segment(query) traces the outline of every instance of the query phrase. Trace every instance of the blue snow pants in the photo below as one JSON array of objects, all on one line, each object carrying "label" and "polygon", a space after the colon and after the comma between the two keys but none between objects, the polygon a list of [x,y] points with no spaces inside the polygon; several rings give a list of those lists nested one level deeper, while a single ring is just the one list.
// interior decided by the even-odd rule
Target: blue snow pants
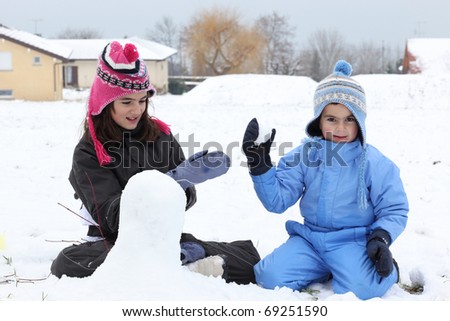
[{"label": "blue snow pants", "polygon": [[287,241],[255,265],[254,270],[257,284],[265,288],[272,289],[276,287],[286,287],[296,290],[302,290],[312,283],[321,282],[332,276],[332,288],[335,293],[340,294],[352,292],[359,298],[363,300],[383,296],[392,285],[398,281],[396,266],[386,279],[378,275],[374,265],[366,253],[366,227],[360,227],[328,232],[317,232],[302,224],[292,221],[287,221],[286,227],[290,236]]}]

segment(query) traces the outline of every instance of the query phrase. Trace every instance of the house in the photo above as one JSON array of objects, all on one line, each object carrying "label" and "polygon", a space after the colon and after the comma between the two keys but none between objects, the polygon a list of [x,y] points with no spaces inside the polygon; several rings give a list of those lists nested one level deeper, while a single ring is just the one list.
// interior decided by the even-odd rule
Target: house
[{"label": "house", "polygon": [[427,73],[450,73],[450,38],[413,38],[407,40],[402,68],[402,72],[406,74]]},{"label": "house", "polygon": [[64,86],[75,88],[90,88],[96,71],[98,57],[100,53],[104,48],[106,44],[114,40],[119,41],[123,46],[127,43],[133,43],[137,48],[141,57],[146,63],[150,77],[150,80],[160,94],[168,92],[168,59],[173,55],[177,53],[177,50],[152,41],[142,39],[135,37],[124,39],[77,39],[73,40],[57,39],[51,40],[56,44],[72,48],[71,61],[64,64]]},{"label": "house", "polygon": [[62,76],[63,64],[69,62],[72,49],[35,35],[30,33],[10,28],[0,24],[0,99],[18,99],[39,101],[52,100],[58,100],[62,99],[62,91],[63,85]]},{"label": "house", "polygon": [[[0,24],[0,99],[19,99],[37,101],[63,100],[62,92],[64,87],[81,88],[90,88],[95,74],[98,56],[108,42],[114,39],[90,39],[76,40],[46,39],[36,35],[4,26]],[[123,44],[130,42],[136,45],[141,57],[146,63],[152,83],[160,94],[168,91],[168,59],[178,50],[150,41],[135,37],[126,39],[116,39]]]}]

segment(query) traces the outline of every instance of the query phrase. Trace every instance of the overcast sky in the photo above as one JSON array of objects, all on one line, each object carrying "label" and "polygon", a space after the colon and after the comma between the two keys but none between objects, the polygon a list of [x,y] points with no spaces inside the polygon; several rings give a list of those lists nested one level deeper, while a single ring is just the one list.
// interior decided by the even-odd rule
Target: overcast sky
[{"label": "overcast sky", "polygon": [[355,44],[365,41],[385,44],[403,50],[406,39],[414,37],[441,37],[450,38],[450,1],[446,0],[333,0],[177,0],[133,0],[129,1],[113,0],[78,0],[74,1],[56,0],[0,0],[0,24],[34,33],[36,32],[47,38],[54,38],[66,28],[89,28],[99,32],[105,38],[118,38],[136,36],[144,38],[149,30],[153,29],[155,23],[165,16],[170,17],[180,25],[187,25],[198,11],[216,5],[220,7],[230,7],[238,10],[246,23],[252,23],[259,17],[274,12],[287,17],[290,24],[296,28],[296,39],[300,47],[305,44],[312,33],[320,29],[328,29],[337,30],[347,42]]}]

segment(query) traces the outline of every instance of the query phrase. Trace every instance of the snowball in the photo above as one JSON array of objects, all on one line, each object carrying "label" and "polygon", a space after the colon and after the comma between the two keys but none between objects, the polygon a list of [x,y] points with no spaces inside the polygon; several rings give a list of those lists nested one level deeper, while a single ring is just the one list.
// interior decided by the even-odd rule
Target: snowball
[{"label": "snowball", "polygon": [[271,124],[270,123],[265,121],[261,121],[258,119],[259,130],[259,134],[256,140],[255,139],[255,144],[258,145],[267,141],[270,139],[273,127],[269,125]]}]

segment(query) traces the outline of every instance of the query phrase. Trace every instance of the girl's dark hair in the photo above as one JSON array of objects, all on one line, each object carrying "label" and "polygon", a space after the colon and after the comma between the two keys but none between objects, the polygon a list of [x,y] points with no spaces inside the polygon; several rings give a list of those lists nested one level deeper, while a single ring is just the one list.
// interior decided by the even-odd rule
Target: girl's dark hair
[{"label": "girl's dark hair", "polygon": [[[112,117],[113,107],[114,102],[110,102],[98,116],[88,116],[92,118],[94,129],[98,140],[103,143],[114,141],[121,142],[123,139],[123,133],[124,129],[115,123]],[[142,142],[153,141],[157,139],[161,133],[159,128],[148,115],[148,108],[149,102],[147,98],[145,110],[136,128],[138,129],[133,136],[134,139]],[[87,141],[92,142],[91,136],[89,130],[87,117],[84,122],[84,132],[82,138]]]}]

